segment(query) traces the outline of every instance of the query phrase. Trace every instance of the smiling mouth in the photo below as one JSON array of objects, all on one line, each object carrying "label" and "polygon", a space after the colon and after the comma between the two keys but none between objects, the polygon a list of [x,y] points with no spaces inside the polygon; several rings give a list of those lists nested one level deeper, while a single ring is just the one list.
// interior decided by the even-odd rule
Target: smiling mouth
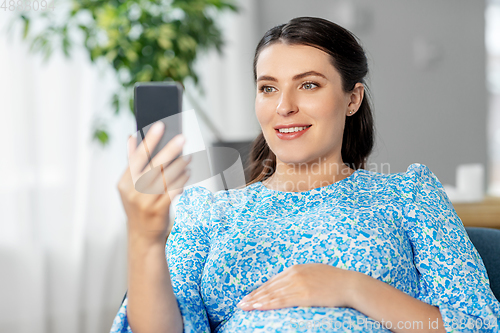
[{"label": "smiling mouth", "polygon": [[275,129],[276,132],[285,134],[288,133],[295,133],[303,131],[308,128],[312,126],[313,125],[307,125],[309,126],[297,127],[283,128],[279,129]]}]

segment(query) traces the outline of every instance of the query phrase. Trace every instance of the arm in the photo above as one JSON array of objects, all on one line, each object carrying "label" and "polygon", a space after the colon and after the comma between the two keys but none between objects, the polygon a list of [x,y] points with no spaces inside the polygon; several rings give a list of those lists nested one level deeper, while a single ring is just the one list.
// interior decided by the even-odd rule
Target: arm
[{"label": "arm", "polygon": [[161,243],[151,244],[143,242],[140,238],[129,237],[128,268],[128,318],[130,326],[136,332],[183,332],[183,327],[182,318],[172,288],[168,265],[165,259],[165,244]]},{"label": "arm", "polygon": [[[404,210],[405,226],[414,254],[414,262],[419,274],[419,290],[418,299],[410,296],[386,283],[357,272],[352,272],[357,276],[352,281],[353,286],[349,288],[352,307],[372,318],[379,321],[383,320],[391,322],[393,331],[418,331],[417,326],[426,331],[455,332],[498,332],[499,328],[500,309],[499,304],[492,294],[483,263],[466,234],[462,224],[439,181],[427,167],[422,165],[411,165],[405,175],[403,195],[407,203]],[[403,327],[397,327],[397,323],[401,323]],[[405,330],[404,323],[410,328]]]},{"label": "arm", "polygon": [[[168,238],[166,249],[164,244],[156,246],[129,238],[129,291],[113,323],[111,333],[133,333],[128,321],[132,322],[134,332],[140,332],[141,328],[136,326],[134,320],[138,319],[145,323],[155,323],[158,327],[150,327],[152,332],[163,332],[159,325],[182,332],[210,332],[207,314],[199,292],[199,283],[206,258],[209,251],[209,243],[206,230],[202,225],[208,216],[213,197],[210,191],[200,187],[193,187],[184,190],[176,207],[175,222]],[[141,295],[140,299],[136,297],[135,308],[132,314],[129,309],[134,290],[136,295]],[[147,307],[145,303],[152,301],[156,305]]]},{"label": "arm", "polygon": [[403,226],[411,245],[414,256],[414,263],[418,273],[418,292],[416,297],[424,302],[439,308],[446,331],[475,332],[498,332],[500,320],[500,304],[495,298],[490,288],[486,270],[480,257],[466,233],[462,223],[454,209],[437,177],[424,165],[412,164],[404,176],[401,189],[404,200],[403,217]]},{"label": "arm", "polygon": [[[123,303],[113,323],[111,332],[132,332],[130,325],[134,328],[135,332],[182,332],[182,321],[177,303],[173,293],[169,273],[169,269],[165,259],[164,248],[169,225],[168,221],[171,199],[182,192],[182,187],[189,178],[189,173],[185,169],[190,159],[176,159],[164,169],[161,162],[170,161],[182,150],[182,135],[171,141],[149,162],[145,141],[151,147],[155,147],[160,140],[162,130],[148,131],[145,139],[136,147],[134,135],[128,138],[128,150],[129,164],[117,185],[127,217],[128,241],[128,291],[127,298]],[[141,191],[136,190],[134,182],[147,172],[149,182],[142,182],[140,187]],[[164,193],[156,195],[147,193],[157,193],[159,184],[163,185]],[[157,123],[153,128],[159,128]],[[152,168],[155,164],[161,166]],[[174,189],[167,192],[167,188]]]},{"label": "arm", "polygon": [[[425,332],[429,331],[444,332],[441,315],[438,308],[414,298],[384,282],[360,272],[343,269],[320,263],[311,263],[291,266],[245,297],[238,306],[244,310],[266,310],[284,308],[294,306],[345,307],[351,307],[379,322],[382,326],[395,332]],[[365,326],[363,322],[359,322],[360,326]]]},{"label": "arm", "polygon": [[348,300],[347,305],[363,313],[369,317],[380,322],[382,326],[395,332],[445,332],[442,321],[442,317],[438,308],[423,302],[410,296],[398,289],[384,282],[359,272],[353,271],[348,272],[352,272],[346,297],[344,297]]},{"label": "arm", "polygon": [[[159,242],[156,244],[149,244],[134,236],[129,234],[128,237],[128,287],[126,303],[126,310],[134,309],[136,304],[138,309],[135,313],[139,318],[139,322],[150,322],[155,323],[157,317],[161,320],[157,323],[163,327],[169,327],[174,332],[183,332],[183,326],[182,319],[172,287],[168,265],[165,259],[165,242]],[[153,310],[147,308],[149,304],[156,304]],[[172,220],[167,234],[170,234],[173,224]],[[136,302],[135,295],[142,295]],[[152,331],[160,332],[160,328],[156,328]],[[131,288],[133,295],[129,298]],[[129,319],[128,322],[133,321]]]},{"label": "arm", "polygon": [[174,225],[167,241],[166,254],[174,292],[176,296],[184,325],[184,332],[197,333],[210,333],[211,331],[206,308],[200,293],[201,278],[206,260],[210,250],[210,243],[208,235],[208,225],[210,218],[210,210],[215,198],[207,188],[196,186],[185,190],[186,195],[181,196],[177,205]]}]

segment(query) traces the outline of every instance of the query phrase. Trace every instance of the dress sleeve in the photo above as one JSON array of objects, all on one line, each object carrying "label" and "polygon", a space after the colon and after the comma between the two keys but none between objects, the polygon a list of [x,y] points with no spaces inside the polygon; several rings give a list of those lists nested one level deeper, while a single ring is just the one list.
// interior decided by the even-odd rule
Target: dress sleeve
[{"label": "dress sleeve", "polygon": [[[200,294],[200,281],[205,261],[209,251],[209,242],[207,229],[210,215],[210,208],[213,201],[213,194],[205,187],[194,186],[184,190],[177,203],[174,223],[166,245],[166,259],[168,263],[173,289],[183,320],[184,332],[196,333],[211,332],[206,310]],[[110,333],[132,333],[127,318],[127,298],[125,298],[114,320]]]},{"label": "dress sleeve", "polygon": [[402,186],[404,227],[412,247],[415,266],[418,272],[418,292],[417,299],[439,308],[447,332],[499,332],[500,316],[500,304],[496,299],[491,290],[486,270],[482,260],[469,238],[461,221],[437,177],[424,165],[416,163],[409,166],[403,178]]},{"label": "dress sleeve", "polygon": [[166,252],[173,287],[182,317],[184,326],[184,332],[197,333],[211,332],[207,314],[200,292],[201,279],[203,270],[210,248],[209,235],[208,231],[210,218],[210,210],[214,200],[212,192],[203,187],[195,186],[185,190],[176,207],[175,222],[167,241]]}]

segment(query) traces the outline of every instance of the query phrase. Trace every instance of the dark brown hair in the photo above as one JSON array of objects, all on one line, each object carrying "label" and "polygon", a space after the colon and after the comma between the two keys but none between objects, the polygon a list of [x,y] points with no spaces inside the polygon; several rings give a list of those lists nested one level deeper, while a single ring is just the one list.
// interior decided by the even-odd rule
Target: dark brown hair
[{"label": "dark brown hair", "polygon": [[[290,45],[308,45],[319,49],[329,54],[333,65],[341,75],[344,92],[349,92],[353,90],[357,82],[365,84],[365,94],[359,110],[353,115],[346,118],[341,151],[342,159],[345,164],[354,169],[365,169],[367,159],[372,150],[374,142],[374,124],[365,78],[368,72],[367,58],[363,49],[354,35],[339,25],[324,19],[312,17],[299,17],[291,20],[287,23],[279,25],[267,31],[256,47],[253,65],[254,82],[257,80],[256,69],[257,61],[260,53],[265,47],[279,42]],[[250,179],[247,185],[267,179],[274,173],[276,166],[276,157],[267,144],[262,131],[253,143],[249,158],[248,170]]]}]

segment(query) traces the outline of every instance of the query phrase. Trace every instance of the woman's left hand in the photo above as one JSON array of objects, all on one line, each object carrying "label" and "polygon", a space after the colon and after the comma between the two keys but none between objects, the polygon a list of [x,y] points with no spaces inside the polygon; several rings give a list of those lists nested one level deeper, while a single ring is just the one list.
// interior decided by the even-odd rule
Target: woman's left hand
[{"label": "woman's left hand", "polygon": [[238,307],[244,310],[267,310],[301,306],[308,307],[312,306],[323,307],[348,307],[350,303],[352,296],[353,285],[355,280],[355,274],[363,274],[358,272],[338,268],[330,265],[318,263],[312,263],[308,264],[300,264],[289,267],[243,298]]}]

